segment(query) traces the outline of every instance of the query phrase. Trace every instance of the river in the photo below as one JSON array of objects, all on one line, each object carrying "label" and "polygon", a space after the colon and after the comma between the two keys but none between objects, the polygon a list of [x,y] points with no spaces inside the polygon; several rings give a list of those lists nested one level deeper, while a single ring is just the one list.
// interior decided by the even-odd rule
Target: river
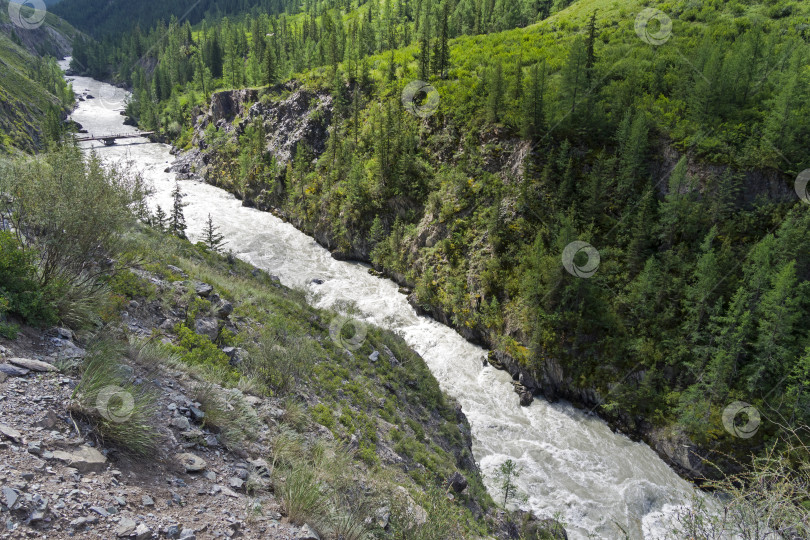
[{"label": "river", "polygon": [[[181,181],[186,204],[185,213],[190,239],[199,240],[209,213],[228,243],[226,247],[240,258],[279,277],[286,286],[308,289],[310,302],[322,309],[353,302],[367,321],[400,334],[414,350],[421,354],[444,392],[458,400],[471,425],[474,454],[494,498],[499,497],[493,471],[508,458],[517,463],[522,471],[516,483],[528,499],[520,505],[541,517],[555,517],[564,523],[570,538],[624,538],[617,523],[633,538],[667,538],[675,512],[690,500],[695,488],[675,474],[648,446],[611,431],[606,423],[563,402],[551,404],[538,397],[530,407],[520,407],[508,373],[481,365],[487,351],[466,341],[451,328],[416,314],[394,282],[369,275],[364,265],[336,260],[310,237],[270,214],[241,206],[240,200],[220,189],[197,181]],[[150,204],[153,211],[159,203],[165,211],[171,207],[170,192],[175,183],[174,174],[165,172],[173,160],[169,146],[135,138],[106,147],[99,142],[80,143],[110,161],[131,160],[155,188]],[[72,117],[93,135],[136,132],[135,128],[123,125],[123,91],[89,78],[70,76],[77,95],[91,94],[96,98],[80,101]],[[324,281],[319,286],[310,282],[314,277]]]}]

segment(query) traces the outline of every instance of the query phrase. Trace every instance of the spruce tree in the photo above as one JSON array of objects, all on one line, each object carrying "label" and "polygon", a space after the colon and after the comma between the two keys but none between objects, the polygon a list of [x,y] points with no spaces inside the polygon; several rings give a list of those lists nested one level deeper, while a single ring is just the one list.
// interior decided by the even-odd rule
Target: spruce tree
[{"label": "spruce tree", "polygon": [[505,88],[502,63],[499,59],[492,68],[492,72],[489,81],[488,119],[488,121],[495,123],[500,121],[503,113]]},{"label": "spruce tree", "polygon": [[448,42],[449,36],[448,20],[449,16],[448,11],[449,7],[446,1],[442,7],[438,27],[438,33],[433,56],[433,72],[442,79],[446,77],[446,72],[450,59],[450,51]]},{"label": "spruce tree", "polygon": [[168,217],[160,205],[157,205],[156,212],[154,218],[154,224],[158,230],[165,233],[167,224]]},{"label": "spruce tree", "polygon": [[219,233],[219,229],[214,223],[211,215],[209,212],[204,232],[204,240],[207,247],[213,251],[219,252],[226,242],[224,240],[224,236]]},{"label": "spruce tree", "polygon": [[173,205],[169,223],[169,232],[174,235],[180,238],[186,238],[185,232],[187,227],[183,211],[185,204],[183,201],[184,196],[177,181],[175,183],[175,187],[172,192]]},{"label": "spruce tree", "polygon": [[430,47],[432,36],[431,32],[430,15],[429,7],[425,4],[424,9],[425,10],[421,27],[420,42],[419,67],[419,78],[426,82],[429,78],[430,72]]}]

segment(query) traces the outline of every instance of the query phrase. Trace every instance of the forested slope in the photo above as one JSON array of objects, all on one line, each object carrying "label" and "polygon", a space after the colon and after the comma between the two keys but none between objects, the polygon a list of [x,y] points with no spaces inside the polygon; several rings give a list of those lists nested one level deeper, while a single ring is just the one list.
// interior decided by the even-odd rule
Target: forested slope
[{"label": "forested slope", "polygon": [[[337,5],[315,2],[299,15],[211,21],[193,29],[184,22],[125,37],[116,50],[82,47],[101,70],[124,58],[121,76],[135,84],[136,98],[129,111],[145,128],[162,130],[180,146],[207,152],[198,172],[256,206],[281,209],[287,217],[344,256],[364,258],[414,288],[414,303],[496,350],[494,361],[522,371],[526,388],[572,399],[655,441],[666,438],[743,455],[769,441],[784,423],[808,422],[809,341],[801,320],[808,308],[808,213],[794,190],[794,179],[808,167],[810,5],[789,0],[637,2],[583,0],[558,11],[536,12],[530,20],[546,19],[524,28],[523,3],[425,2]],[[273,121],[300,91],[316,96],[326,112],[315,115],[328,139],[295,146],[295,159],[287,160],[267,143]],[[205,116],[212,90],[267,85],[225,119]],[[736,401],[754,404],[763,419],[757,433],[745,439],[723,417]],[[437,102],[402,99],[409,82],[422,79],[436,88]],[[498,7],[517,7],[485,20]]]},{"label": "forested slope", "polygon": [[0,154],[19,149],[29,151],[42,148],[48,139],[56,136],[61,130],[61,121],[68,106],[73,103],[73,94],[68,88],[53,57],[45,59],[45,55],[63,55],[68,53],[75,30],[63,21],[49,14],[42,19],[37,15],[22,14],[41,25],[29,27],[14,24],[10,17],[17,12],[8,9],[8,2],[0,0]]}]

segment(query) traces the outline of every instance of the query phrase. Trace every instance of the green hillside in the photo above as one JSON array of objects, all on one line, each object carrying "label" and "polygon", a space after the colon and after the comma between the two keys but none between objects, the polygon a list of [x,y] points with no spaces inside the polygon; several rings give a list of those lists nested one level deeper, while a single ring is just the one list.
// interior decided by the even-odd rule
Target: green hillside
[{"label": "green hillside", "polygon": [[48,138],[60,131],[61,119],[73,101],[73,95],[67,86],[53,56],[61,56],[69,52],[71,42],[76,30],[49,13],[45,18],[41,27],[23,30],[10,21],[7,1],[0,1],[0,136],[0,152],[6,153],[18,150],[30,152],[44,147]]}]

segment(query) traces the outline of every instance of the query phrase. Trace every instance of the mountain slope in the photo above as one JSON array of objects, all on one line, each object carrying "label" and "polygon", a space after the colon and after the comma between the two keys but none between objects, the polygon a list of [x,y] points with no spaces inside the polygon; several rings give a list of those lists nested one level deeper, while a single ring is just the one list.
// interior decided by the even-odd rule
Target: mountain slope
[{"label": "mountain slope", "polygon": [[24,29],[14,25],[9,17],[8,2],[0,1],[0,132],[3,138],[0,146],[5,153],[17,148],[29,152],[42,148],[45,143],[48,117],[52,117],[54,126],[58,127],[59,120],[73,99],[54,61],[41,58],[46,55],[61,57],[69,54],[76,32],[69,24],[48,13],[40,27],[32,29]]}]

